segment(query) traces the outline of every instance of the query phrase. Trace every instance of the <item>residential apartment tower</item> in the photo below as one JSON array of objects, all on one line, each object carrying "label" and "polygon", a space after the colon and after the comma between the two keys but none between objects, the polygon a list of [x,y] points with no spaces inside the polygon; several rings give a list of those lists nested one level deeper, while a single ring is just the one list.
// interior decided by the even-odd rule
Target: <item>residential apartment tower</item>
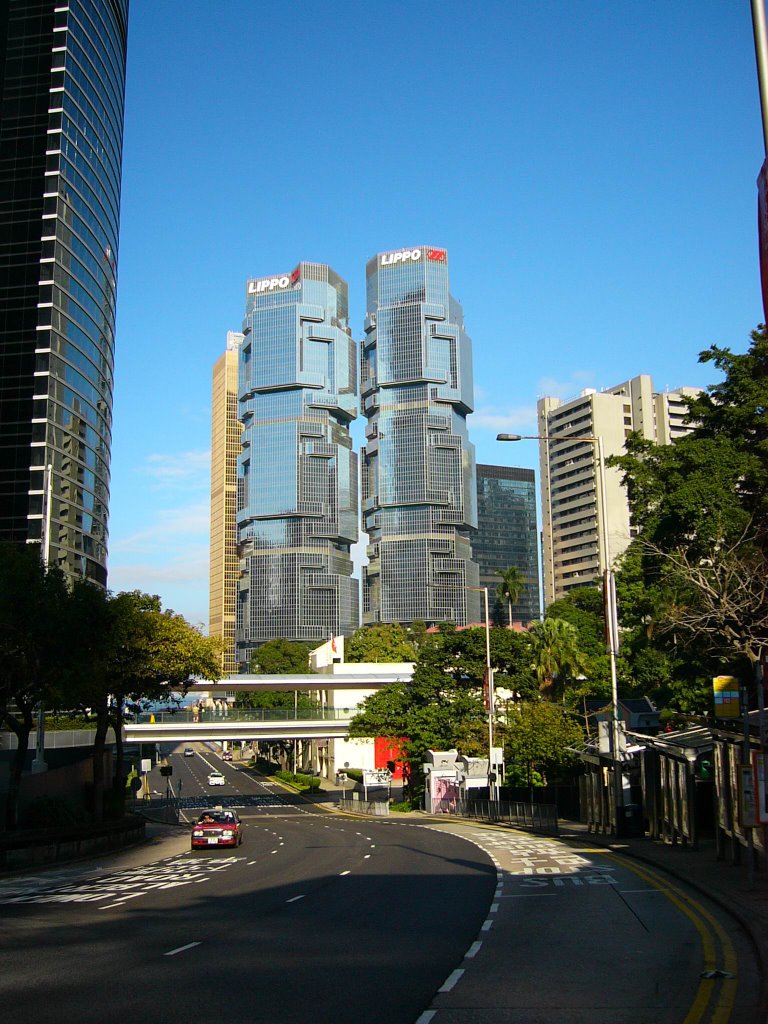
[{"label": "residential apartment tower", "polygon": [[[542,535],[545,607],[577,587],[593,584],[607,565],[612,565],[628,546],[634,533],[620,470],[611,467],[605,470],[605,505],[601,500],[597,442],[573,440],[574,436],[601,438],[605,457],[623,454],[626,437],[633,431],[658,444],[670,444],[687,432],[685,397],[697,394],[694,388],[681,388],[670,392],[654,393],[650,376],[642,375],[603,391],[587,389],[577,398],[566,402],[546,396],[538,401],[538,433],[550,439],[540,442],[540,468],[543,530]],[[603,522],[609,550],[605,551]]]}]

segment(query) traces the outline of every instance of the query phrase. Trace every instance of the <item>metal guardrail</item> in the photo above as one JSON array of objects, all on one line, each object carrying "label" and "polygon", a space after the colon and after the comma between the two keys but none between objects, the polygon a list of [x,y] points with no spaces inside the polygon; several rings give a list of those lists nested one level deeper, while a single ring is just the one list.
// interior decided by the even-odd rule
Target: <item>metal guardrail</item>
[{"label": "metal guardrail", "polygon": [[557,807],[553,804],[537,804],[503,801],[486,800],[473,801],[441,800],[432,809],[432,813],[507,824],[555,835],[559,834]]}]

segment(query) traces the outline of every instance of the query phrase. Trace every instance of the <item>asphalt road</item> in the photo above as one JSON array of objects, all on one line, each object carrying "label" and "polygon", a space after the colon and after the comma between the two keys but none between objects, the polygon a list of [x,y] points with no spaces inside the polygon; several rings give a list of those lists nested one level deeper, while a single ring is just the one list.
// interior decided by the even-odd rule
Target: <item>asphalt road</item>
[{"label": "asphalt road", "polygon": [[[225,802],[238,807],[245,824],[245,844],[234,850],[190,851],[187,831],[164,843],[159,860],[138,854],[0,881],[0,1004],[5,1024],[36,1022],[164,1022],[229,1019],[258,1024],[509,1024],[594,1024],[753,1023],[752,955],[737,929],[722,915],[646,869],[631,870],[602,851],[575,850],[559,842],[466,823],[416,824],[400,819],[362,820],[321,812],[292,795],[269,786],[203,748],[193,759],[172,754],[174,788],[180,781],[190,820],[197,816],[191,805]],[[226,775],[227,786],[207,789],[208,762]],[[734,977],[701,979],[709,967]]]}]

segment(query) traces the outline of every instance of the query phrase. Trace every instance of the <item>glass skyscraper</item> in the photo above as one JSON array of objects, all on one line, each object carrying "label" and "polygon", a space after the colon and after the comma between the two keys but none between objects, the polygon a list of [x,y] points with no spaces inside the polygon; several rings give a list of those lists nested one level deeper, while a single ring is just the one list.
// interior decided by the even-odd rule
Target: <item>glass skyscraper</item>
[{"label": "glass skyscraper", "polygon": [[348,322],[348,285],[327,265],[302,261],[290,274],[248,280],[239,372],[240,419],[243,425],[242,450],[238,460],[238,530],[241,571],[237,625],[238,661],[246,665],[254,648],[272,638],[321,642],[333,634],[351,634],[359,625],[359,585],[352,575],[350,548],[358,536],[358,467],[348,427],[357,414],[356,348]]},{"label": "glass skyscraper", "polygon": [[529,469],[477,464],[478,530],[472,541],[473,554],[480,566],[480,586],[488,587],[493,619],[500,624],[509,624],[509,611],[507,601],[496,599],[496,591],[501,581],[498,572],[514,567],[520,570],[525,582],[524,587],[517,602],[512,605],[512,620],[527,623],[540,618],[540,603],[538,537],[536,515],[535,473]]},{"label": "glass skyscraper", "polygon": [[124,101],[128,0],[8,0],[0,5],[0,539],[41,545],[44,558],[68,574],[106,585],[107,538],[116,286]]},{"label": "glass skyscraper", "polygon": [[367,313],[361,351],[361,408],[368,421],[362,459],[363,527],[370,539],[363,583],[363,622],[451,621],[461,625],[480,620],[480,594],[468,588],[478,587],[478,567],[472,558],[470,536],[477,523],[474,448],[468,439],[466,418],[473,405],[471,342],[465,330],[462,307],[449,293],[448,255],[445,249],[423,246],[376,254],[367,264]]}]

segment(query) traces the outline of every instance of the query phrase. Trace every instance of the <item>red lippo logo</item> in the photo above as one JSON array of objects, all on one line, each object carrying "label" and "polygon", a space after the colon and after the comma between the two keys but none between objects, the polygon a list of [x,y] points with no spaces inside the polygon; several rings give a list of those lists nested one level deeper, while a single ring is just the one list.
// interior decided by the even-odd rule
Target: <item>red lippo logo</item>
[{"label": "red lippo logo", "polygon": [[445,250],[435,249],[431,249],[427,251],[427,257],[429,261],[445,263],[447,259],[447,254]]}]

